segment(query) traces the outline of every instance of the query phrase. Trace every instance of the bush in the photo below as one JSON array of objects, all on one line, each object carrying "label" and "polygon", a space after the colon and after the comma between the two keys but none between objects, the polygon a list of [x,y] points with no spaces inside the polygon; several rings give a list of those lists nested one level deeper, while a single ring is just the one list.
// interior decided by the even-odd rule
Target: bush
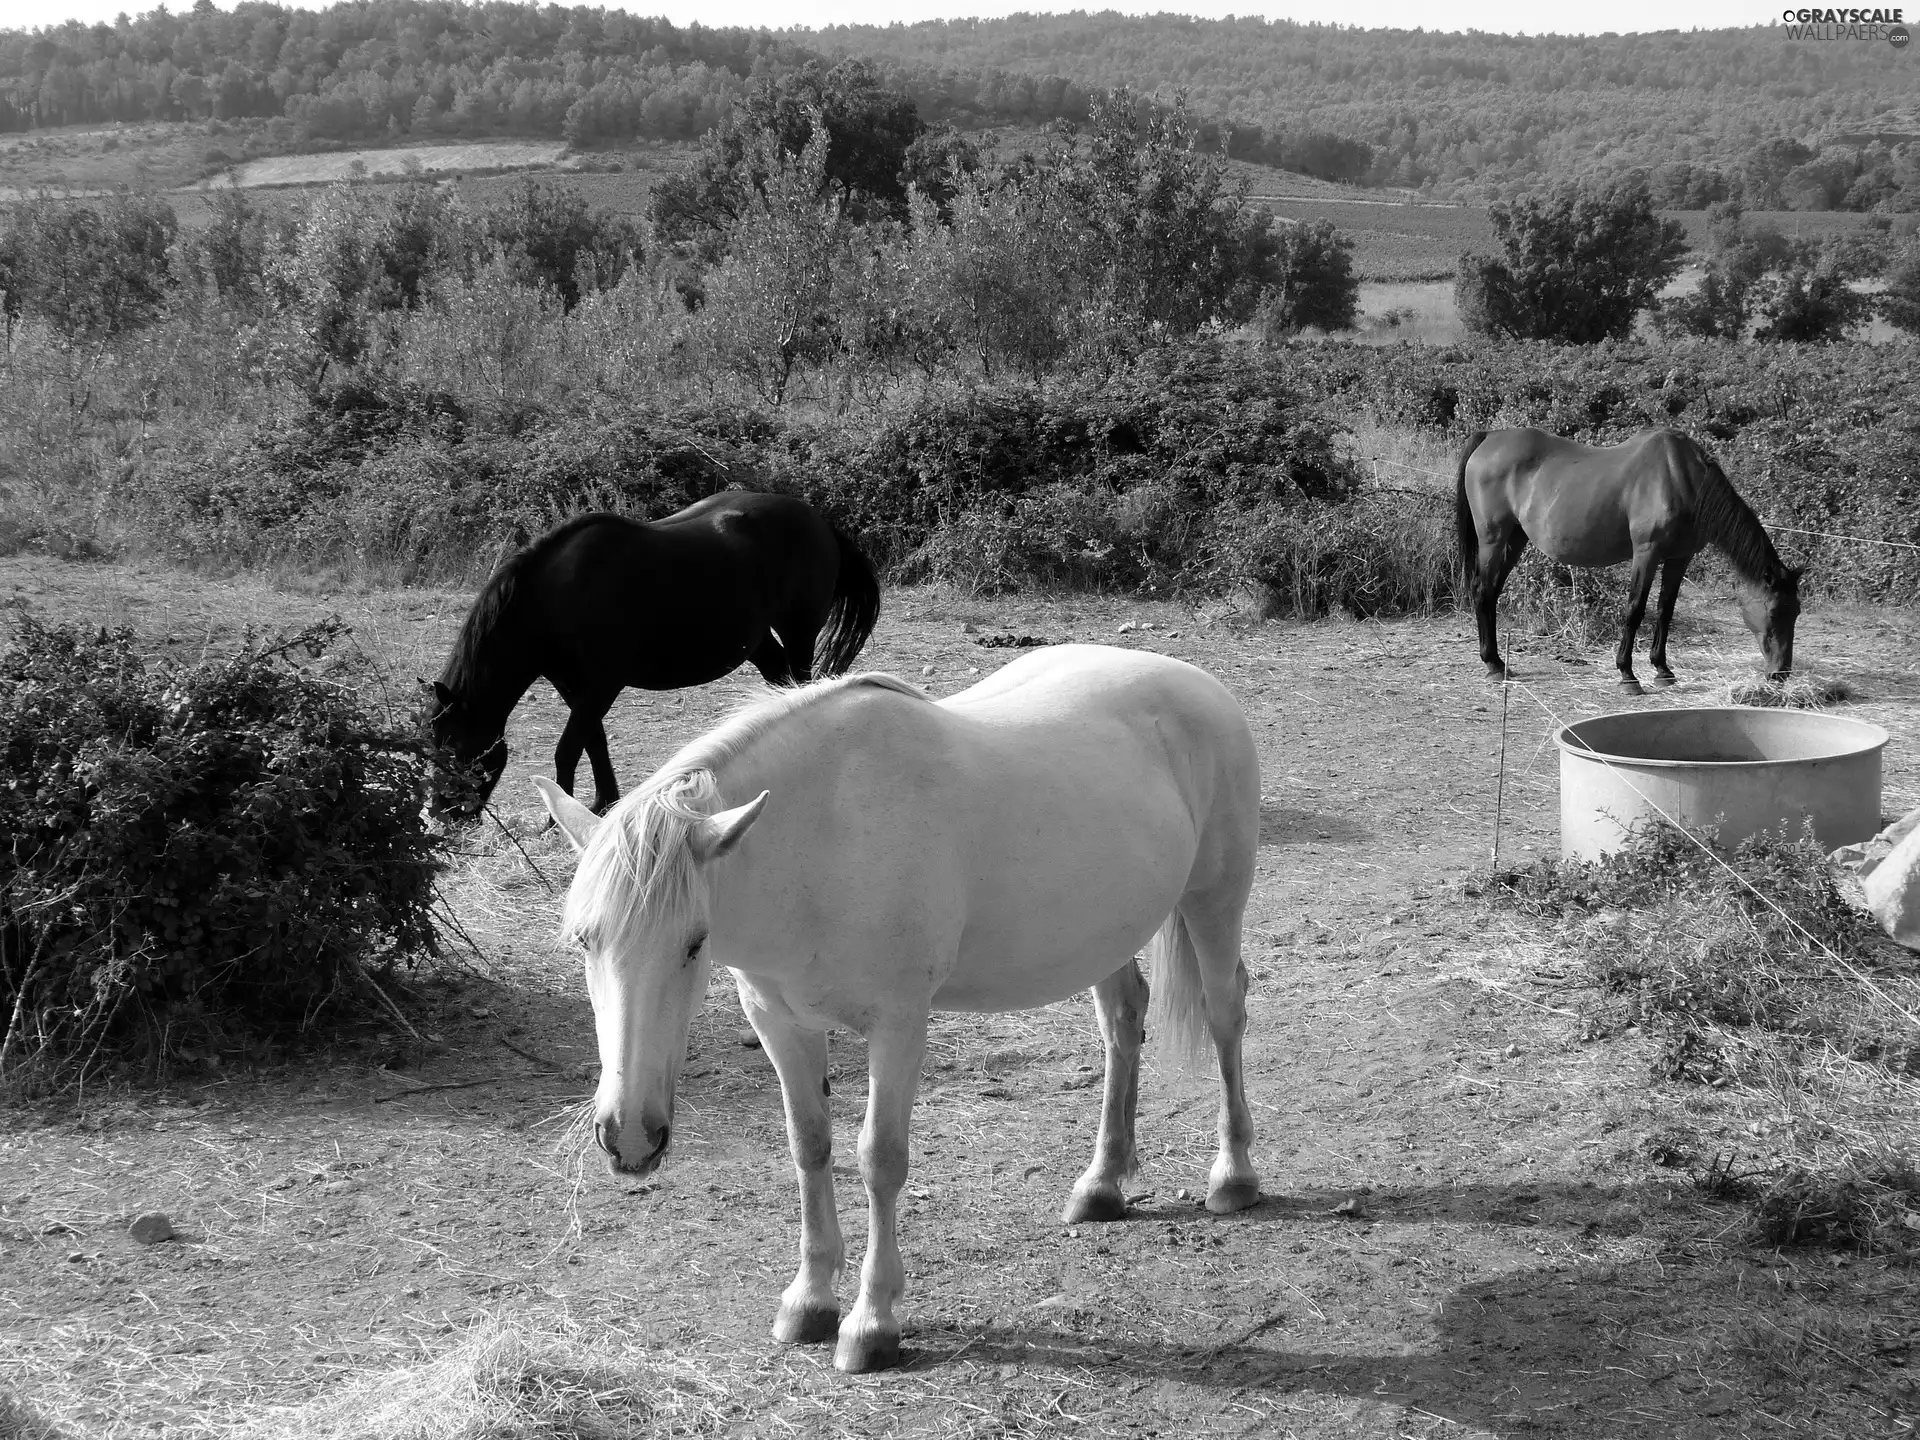
[{"label": "bush", "polygon": [[1357,496],[1341,504],[1266,505],[1238,513],[1222,529],[1227,572],[1260,587],[1265,612],[1311,618],[1340,610],[1359,617],[1433,611],[1465,593],[1456,545],[1443,523],[1445,511],[1398,493]]},{"label": "bush", "polygon": [[177,667],[143,660],[126,630],[89,635],[22,616],[0,663],[0,828],[10,839],[0,858],[0,1012],[10,1017],[0,1049],[0,1072],[31,1057],[74,1056],[111,1038],[153,1041],[191,1023],[217,1033],[226,1021],[252,1028],[302,1024],[367,966],[412,961],[435,940],[429,909],[438,845],[423,821],[425,769],[418,739],[367,714],[353,690],[312,675],[293,658],[323,656],[344,631],[335,620],[273,645],[251,640],[235,658]]}]

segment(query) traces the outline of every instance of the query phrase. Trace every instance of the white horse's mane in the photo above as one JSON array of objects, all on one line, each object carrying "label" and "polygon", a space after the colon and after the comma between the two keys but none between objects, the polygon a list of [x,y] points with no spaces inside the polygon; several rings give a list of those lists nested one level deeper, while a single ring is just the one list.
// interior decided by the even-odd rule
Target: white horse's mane
[{"label": "white horse's mane", "polygon": [[683,923],[693,903],[694,862],[686,840],[692,825],[726,807],[714,773],[792,716],[850,688],[868,685],[929,701],[926,691],[888,673],[871,672],[823,680],[749,701],[712,730],[687,745],[611,811],[583,851],[563,909],[562,934],[573,943],[608,943],[614,932],[629,930],[648,917],[669,927]]}]

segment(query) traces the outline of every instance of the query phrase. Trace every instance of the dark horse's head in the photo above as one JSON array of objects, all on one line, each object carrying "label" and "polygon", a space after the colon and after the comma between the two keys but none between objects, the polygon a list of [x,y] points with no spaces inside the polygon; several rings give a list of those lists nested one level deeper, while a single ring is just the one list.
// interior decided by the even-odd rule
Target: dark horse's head
[{"label": "dark horse's head", "polygon": [[478,818],[503,772],[508,756],[502,725],[476,716],[472,704],[442,681],[423,682],[424,698],[421,721],[430,738],[434,761],[429,806],[435,817]]},{"label": "dark horse's head", "polygon": [[1775,681],[1785,679],[1792,669],[1795,623],[1800,612],[1799,583],[1803,571],[1799,568],[1780,567],[1777,578],[1766,584],[1741,586],[1739,604],[1744,621],[1759,641],[1767,666],[1768,678]]}]

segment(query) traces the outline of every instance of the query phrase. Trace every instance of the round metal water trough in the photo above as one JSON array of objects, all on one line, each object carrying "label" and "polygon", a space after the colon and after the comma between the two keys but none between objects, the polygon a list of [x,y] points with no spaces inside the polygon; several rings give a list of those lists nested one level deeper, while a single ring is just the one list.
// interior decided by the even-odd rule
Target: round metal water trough
[{"label": "round metal water trough", "polygon": [[1818,713],[1755,707],[1648,709],[1599,716],[1562,727],[1554,736],[1560,751],[1562,856],[1591,860],[1621,847],[1632,825],[1658,820],[1661,812],[1690,829],[1714,826],[1722,848],[1785,822],[1795,834],[1810,816],[1818,841],[1828,849],[1869,838],[1879,830],[1885,730],[1869,723]]}]

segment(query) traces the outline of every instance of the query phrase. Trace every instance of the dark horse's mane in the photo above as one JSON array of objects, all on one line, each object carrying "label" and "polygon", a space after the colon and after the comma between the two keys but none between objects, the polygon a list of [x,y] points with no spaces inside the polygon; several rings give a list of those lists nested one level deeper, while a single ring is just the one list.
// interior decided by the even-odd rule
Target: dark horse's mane
[{"label": "dark horse's mane", "polygon": [[1748,583],[1774,590],[1788,580],[1788,571],[1755,513],[1734,489],[1717,461],[1697,444],[1693,447],[1700,460],[1703,482],[1698,488],[1697,513],[1703,536],[1725,554],[1738,575]]},{"label": "dark horse's mane", "polygon": [[487,641],[516,600],[519,581],[528,568],[581,529],[606,518],[597,512],[575,516],[504,560],[482,588],[460,630],[440,680],[454,696],[467,696],[480,680],[480,658]]}]

